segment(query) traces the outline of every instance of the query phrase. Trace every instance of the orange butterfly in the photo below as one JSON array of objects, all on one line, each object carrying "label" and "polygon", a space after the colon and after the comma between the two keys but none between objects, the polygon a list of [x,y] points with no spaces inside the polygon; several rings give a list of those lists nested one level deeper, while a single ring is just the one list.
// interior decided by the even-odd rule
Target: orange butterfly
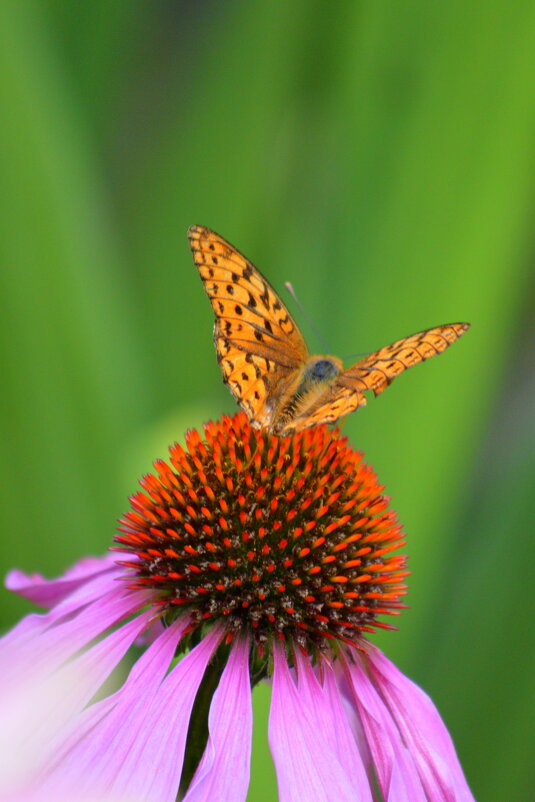
[{"label": "orange butterfly", "polygon": [[367,356],[345,371],[340,359],[333,356],[310,355],[304,339],[295,322],[276,292],[258,270],[233,246],[213,231],[203,226],[191,226],[188,235],[194,259],[215,313],[214,341],[224,381],[256,427],[265,427],[276,434],[286,434],[324,423],[332,423],[366,403],[365,391],[371,390],[376,395],[384,391],[394,378],[408,368],[442,352],[470,327],[466,322],[438,326],[404,338]]}]

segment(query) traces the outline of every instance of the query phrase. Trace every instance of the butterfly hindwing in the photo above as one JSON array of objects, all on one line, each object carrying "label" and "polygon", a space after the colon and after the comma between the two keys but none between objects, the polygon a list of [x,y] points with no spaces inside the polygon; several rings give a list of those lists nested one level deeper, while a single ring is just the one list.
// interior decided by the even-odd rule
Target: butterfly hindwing
[{"label": "butterfly hindwing", "polygon": [[329,389],[309,407],[287,424],[282,430],[284,434],[322,424],[331,424],[344,417],[366,403],[366,396],[359,390],[341,385],[337,380]]}]

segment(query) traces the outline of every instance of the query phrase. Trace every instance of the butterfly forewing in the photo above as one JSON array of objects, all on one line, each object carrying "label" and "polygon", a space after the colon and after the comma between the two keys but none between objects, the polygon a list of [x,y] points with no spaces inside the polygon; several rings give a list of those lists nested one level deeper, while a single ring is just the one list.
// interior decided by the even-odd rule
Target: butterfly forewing
[{"label": "butterfly forewing", "polygon": [[210,229],[193,225],[188,233],[193,256],[216,316],[214,339],[218,359],[225,380],[238,402],[244,408],[253,422],[261,426],[269,426],[277,400],[301,369],[309,355],[306,344],[294,320],[277,294],[258,270],[233,246]]}]

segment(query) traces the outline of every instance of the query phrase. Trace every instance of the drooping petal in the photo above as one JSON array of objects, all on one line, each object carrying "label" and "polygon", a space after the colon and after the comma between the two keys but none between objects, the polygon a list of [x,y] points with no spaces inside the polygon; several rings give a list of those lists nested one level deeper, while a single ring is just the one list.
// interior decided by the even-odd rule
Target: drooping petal
[{"label": "drooping petal", "polygon": [[[167,628],[134,665],[126,681],[117,692],[86,709],[63,736],[63,742],[56,745],[54,759],[40,779],[40,787],[48,790],[51,797],[60,790],[64,793],[73,790],[97,798],[111,796],[114,783],[119,780],[123,771],[124,758],[134,746],[136,739],[145,740],[144,728],[181,636],[188,623],[187,617],[182,617]],[[147,774],[151,774],[155,767],[144,763]]]},{"label": "drooping petal", "polygon": [[178,621],[156,640],[138,662],[124,686],[113,698],[97,705],[97,711],[90,710],[82,726],[83,738],[77,738],[73,730],[73,743],[64,745],[62,758],[45,782],[51,793],[58,789],[64,793],[67,788],[76,788],[77,792],[96,798],[112,799],[116,802],[136,800],[157,800],[161,802],[173,802],[176,796],[181,773],[191,708],[208,662],[221,637],[221,632],[215,628],[162,679],[185,625],[184,621]]},{"label": "drooping petal", "polygon": [[6,588],[44,608],[49,609],[53,607],[76,589],[93,577],[114,570],[119,570],[116,564],[118,556],[108,553],[100,557],[86,557],[80,560],[59,577],[52,579],[47,579],[38,573],[30,574],[15,569],[9,572],[5,581]]},{"label": "drooping petal", "polygon": [[335,675],[330,663],[325,659],[321,664],[320,674],[321,682],[316,675],[308,658],[296,649],[295,654],[298,682],[298,690],[304,704],[308,709],[316,731],[321,732],[355,788],[359,789],[359,800],[372,802],[372,795],[366,769],[342,702]]},{"label": "drooping petal", "polygon": [[355,785],[359,788],[360,798],[367,800],[372,798],[369,786],[369,777],[367,771],[367,764],[369,760],[369,755],[366,750],[364,754],[359,747],[359,741],[352,730],[343,702],[333,669],[329,666],[322,671],[322,681],[327,707],[331,711],[330,719],[334,724],[334,735],[337,746],[337,754],[348,775],[354,778]]},{"label": "drooping petal", "polygon": [[[348,776],[335,751],[325,738],[323,732],[318,730],[309,706],[300,694],[290,673],[284,651],[279,645],[274,645],[273,689],[269,721],[269,742],[276,769],[280,802],[317,802],[335,799],[339,802],[358,802],[362,799],[370,799],[367,795],[360,796],[361,791]],[[314,693],[314,688],[309,688],[310,693]]]},{"label": "drooping petal", "polygon": [[221,631],[215,626],[192,651],[187,654],[164,680],[150,709],[146,711],[142,721],[142,735],[123,752],[121,771],[114,780],[111,790],[121,799],[129,800],[133,798],[154,799],[160,802],[174,802],[182,770],[186,739],[192,706],[207,665],[221,638]]},{"label": "drooping petal", "polygon": [[89,605],[99,601],[103,603],[121,597],[133,600],[132,609],[143,606],[142,599],[146,597],[141,592],[130,593],[116,581],[120,575],[118,567],[89,577],[78,585],[65,597],[60,601],[47,613],[32,613],[24,617],[18,625],[0,639],[0,663],[3,655],[16,655],[21,658],[23,649],[27,648],[35,654],[35,637],[46,633],[47,645],[51,626],[74,618]]},{"label": "drooping petal", "polygon": [[46,763],[47,759],[55,750],[55,742],[64,727],[70,724],[88,702],[124,655],[141,630],[147,623],[149,614],[145,613],[109,635],[75,660],[69,662],[56,671],[42,671],[42,664],[38,660],[35,666],[29,665],[25,671],[11,676],[9,686],[0,693],[3,725],[0,731],[0,795],[4,798],[9,789],[29,784]]},{"label": "drooping petal", "polygon": [[81,607],[74,602],[67,599],[57,607],[65,605],[74,611],[69,615],[50,617],[59,609],[43,615],[33,614],[27,617],[32,621],[26,628],[16,629],[0,640],[0,670],[5,683],[11,675],[15,675],[19,683],[24,674],[32,675],[39,667],[43,674],[49,674],[78,651],[119,621],[142,608],[145,600],[145,594],[139,591],[131,592],[127,591],[113,580],[108,579],[108,591],[94,598],[90,594],[85,605]]},{"label": "drooping petal", "polygon": [[405,800],[412,802],[428,802],[415,765],[386,706],[362,666],[360,655],[353,662],[342,656],[338,670],[339,682],[343,686],[342,671],[347,681],[347,692],[359,717],[375,770],[379,786],[385,799],[394,802]]},{"label": "drooping petal", "polygon": [[408,678],[376,648],[370,648],[369,653],[370,672],[372,679],[389,709],[393,719],[410,751],[426,791],[430,799],[442,799],[454,802],[473,802],[473,796],[468,786],[456,754],[452,740],[435,706],[427,694]]},{"label": "drooping petal", "polygon": [[249,782],[252,733],[252,699],[249,674],[249,641],[244,638],[237,641],[234,645],[218,686],[211,703],[209,715],[209,737],[205,752],[185,797],[183,802],[209,802],[215,799],[221,799],[227,802],[241,802],[246,799]]}]

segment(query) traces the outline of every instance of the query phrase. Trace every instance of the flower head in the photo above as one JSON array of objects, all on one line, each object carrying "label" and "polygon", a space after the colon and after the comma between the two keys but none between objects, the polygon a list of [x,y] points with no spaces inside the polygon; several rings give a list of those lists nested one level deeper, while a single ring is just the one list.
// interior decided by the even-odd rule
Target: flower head
[{"label": "flower head", "polygon": [[[12,572],[8,586],[49,608],[47,614],[30,616],[0,643],[0,667],[22,697],[46,676],[61,690],[61,705],[51,694],[32,696],[33,755],[31,776],[9,778],[0,789],[35,799],[174,800],[178,791],[188,802],[214,799],[243,800],[247,794],[252,723],[251,687],[262,678],[273,685],[269,735],[282,800],[374,800],[447,800],[472,800],[448,734],[430,700],[369,643],[367,634],[388,625],[378,617],[400,613],[406,559],[395,551],[402,543],[400,527],[372,471],[339,433],[322,426],[280,438],[252,428],[243,413],[187,434],[185,449],[173,445],[169,463],[156,461],[156,473],[145,476],[116,538],[120,558],[86,562],[60,580],[50,582]],[[92,701],[107,676],[135,642],[145,647],[121,688],[98,701]]]}]

